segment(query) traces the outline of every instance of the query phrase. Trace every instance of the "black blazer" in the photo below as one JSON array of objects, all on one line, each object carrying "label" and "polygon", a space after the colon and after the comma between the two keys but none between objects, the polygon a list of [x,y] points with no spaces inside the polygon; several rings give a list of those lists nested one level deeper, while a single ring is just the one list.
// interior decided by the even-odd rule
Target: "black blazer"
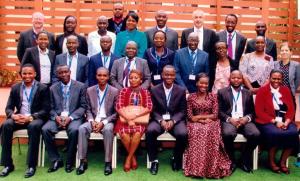
[{"label": "black blazer", "polygon": [[[49,115],[50,109],[50,97],[49,90],[46,85],[44,85],[36,81],[35,83],[35,87],[33,91],[33,97],[31,107],[31,114],[34,119],[41,119],[45,121],[47,120]],[[22,87],[22,83],[18,83],[14,85],[13,85],[11,89],[7,104],[5,110],[7,118],[11,118],[12,113],[20,113],[23,97]]]},{"label": "black blazer", "polygon": [[186,95],[185,89],[179,86],[180,85],[173,84],[173,88],[168,109],[167,108],[167,103],[165,94],[163,86],[163,83],[162,83],[155,86],[151,89],[153,108],[151,113],[151,117],[150,121],[157,121],[162,120],[162,115],[167,113],[166,112],[168,111],[172,120],[176,121],[174,122],[176,123],[180,121],[186,121],[186,112],[187,108]]},{"label": "black blazer", "polygon": [[[231,112],[232,112],[233,102],[233,94],[231,88],[231,86],[224,88],[219,90],[218,93],[219,112],[219,116],[220,120],[225,122],[228,118],[232,117]],[[253,98],[252,93],[248,90],[244,88],[243,88],[241,93],[242,97],[243,111],[243,116],[248,116],[250,117],[252,122],[254,122],[255,116],[255,111]]]},{"label": "black blazer", "polygon": [[[276,61],[277,59],[277,52],[276,43],[272,40],[268,38],[266,38],[266,48],[265,53],[273,57],[273,60]],[[249,41],[248,40],[246,48],[245,53],[250,53],[255,51],[255,39],[253,39]]]},{"label": "black blazer", "polygon": [[[109,18],[111,19],[108,19],[108,25],[107,30],[112,32],[115,33],[116,33],[115,28],[115,27],[114,23],[113,18]],[[126,23],[123,19],[122,23],[123,23],[121,27],[120,31],[125,31],[126,29]]]},{"label": "black blazer", "polygon": [[[24,64],[29,63],[33,65],[36,71],[36,75],[35,79],[39,82],[41,77],[40,66],[39,51],[37,46],[31,48],[27,48],[22,60],[21,64],[24,65]],[[51,50],[49,50],[48,56],[50,60],[51,64],[51,70],[50,75],[51,77],[53,73],[53,69],[55,58],[55,52]],[[50,77],[50,81],[51,83],[51,79]]]},{"label": "black blazer", "polygon": [[[87,41],[85,37],[75,33],[74,35],[78,37],[79,45],[77,49],[78,52],[82,54],[87,56],[88,52],[88,48]],[[63,42],[65,37],[65,34],[60,34],[62,35],[58,35],[55,42],[55,54],[58,55],[62,53]]]}]

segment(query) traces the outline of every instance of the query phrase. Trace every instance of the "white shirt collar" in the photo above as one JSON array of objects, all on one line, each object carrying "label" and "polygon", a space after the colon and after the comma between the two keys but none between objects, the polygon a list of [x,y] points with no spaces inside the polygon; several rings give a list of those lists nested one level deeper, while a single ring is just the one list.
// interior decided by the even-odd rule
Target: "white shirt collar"
[{"label": "white shirt collar", "polygon": [[43,52],[40,48],[41,47],[37,46],[40,54],[41,54],[45,55],[49,53],[49,51],[46,47],[46,51]]},{"label": "white shirt collar", "polygon": [[198,30],[203,33],[203,26],[202,26],[199,28],[198,28],[194,26],[194,32],[198,32],[196,31]]},{"label": "white shirt collar", "polygon": [[66,85],[61,82],[61,85],[66,86],[69,88],[71,84],[71,78],[70,81],[66,84],[68,85]]},{"label": "white shirt collar", "polygon": [[174,83],[172,85],[169,89],[167,88],[166,87],[164,83],[163,82],[163,87],[165,91],[169,91],[172,90]]},{"label": "white shirt collar", "polygon": [[166,32],[167,28],[167,26],[162,27],[164,28],[159,28],[157,25],[157,30],[160,30]]}]

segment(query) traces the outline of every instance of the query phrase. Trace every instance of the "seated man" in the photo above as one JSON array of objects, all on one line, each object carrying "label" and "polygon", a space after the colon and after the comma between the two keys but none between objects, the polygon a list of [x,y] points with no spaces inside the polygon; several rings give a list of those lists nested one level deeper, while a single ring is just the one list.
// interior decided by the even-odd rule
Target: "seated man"
[{"label": "seated man", "polygon": [[4,165],[4,169],[0,172],[0,176],[4,177],[14,170],[14,167],[12,159],[12,143],[13,131],[21,129],[27,129],[29,137],[29,143],[27,155],[27,164],[28,168],[25,173],[25,178],[32,177],[35,173],[37,164],[40,136],[40,132],[42,127],[44,123],[47,119],[50,106],[49,92],[46,85],[44,85],[35,80],[36,73],[33,64],[24,64],[21,69],[21,74],[22,82],[16,84],[12,86],[9,98],[5,110],[7,118],[4,122],[2,126],[1,142],[2,144],[1,165]]},{"label": "seated man", "polygon": [[54,136],[61,130],[66,130],[68,136],[67,153],[67,158],[65,170],[68,173],[72,172],[74,164],[77,149],[78,129],[82,123],[84,114],[86,109],[86,103],[85,86],[83,83],[73,80],[72,81],[70,77],[71,71],[67,65],[59,65],[57,68],[57,74],[60,80],[60,81],[56,83],[50,87],[51,108],[50,115],[50,120],[43,126],[42,131],[43,138],[45,142],[46,149],[48,153],[50,161],[52,162],[51,166],[48,170],[48,172],[54,172],[63,166],[63,161],[59,154],[55,145],[55,141]]},{"label": "seated man", "polygon": [[156,86],[151,89],[153,108],[151,119],[148,126],[146,134],[146,139],[147,151],[149,155],[149,159],[151,163],[150,174],[156,175],[158,171],[158,165],[157,152],[158,144],[157,137],[167,131],[176,138],[176,143],[172,160],[171,158],[172,169],[176,171],[180,170],[182,166],[182,157],[187,141],[187,130],[185,121],[186,117],[187,104],[186,100],[185,89],[175,84],[174,85],[175,75],[175,68],[170,65],[166,65],[163,69],[162,75],[163,83]]},{"label": "seated man", "polygon": [[221,122],[222,128],[222,132],[225,148],[232,162],[231,168],[233,172],[236,167],[234,155],[234,141],[238,133],[243,134],[247,139],[246,147],[242,155],[241,169],[248,173],[252,172],[251,163],[252,153],[254,149],[255,149],[259,142],[260,133],[254,123],[255,114],[253,97],[250,91],[242,87],[243,78],[242,73],[238,70],[234,70],[230,75],[230,86],[222,89],[218,91],[219,115]]},{"label": "seated man", "polygon": [[109,72],[105,67],[101,67],[97,69],[96,77],[98,84],[87,89],[87,118],[88,122],[85,123],[79,127],[78,148],[78,156],[80,160],[80,165],[77,169],[77,175],[83,174],[87,168],[87,157],[88,139],[90,136],[91,132],[102,133],[104,138],[105,158],[105,162],[104,175],[108,175],[112,173],[112,168],[111,164],[112,160],[112,151],[114,132],[113,134],[114,123],[117,119],[116,112],[114,108],[115,103],[118,95],[118,90],[112,86],[108,85],[109,76]]}]

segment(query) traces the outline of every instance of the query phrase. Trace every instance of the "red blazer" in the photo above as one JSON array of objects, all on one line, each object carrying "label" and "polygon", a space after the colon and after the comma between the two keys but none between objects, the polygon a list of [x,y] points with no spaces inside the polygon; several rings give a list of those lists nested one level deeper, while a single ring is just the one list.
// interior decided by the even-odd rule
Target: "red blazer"
[{"label": "red blazer", "polygon": [[[256,96],[255,102],[256,122],[260,124],[266,124],[271,123],[271,119],[275,119],[275,111],[272,100],[272,95],[271,91],[270,84],[267,84],[259,89]],[[280,94],[281,92],[282,98],[281,96],[281,101],[287,105],[288,109],[286,115],[286,119],[294,120],[295,112],[294,106],[292,98],[291,92],[287,87],[281,86],[279,89]]]}]

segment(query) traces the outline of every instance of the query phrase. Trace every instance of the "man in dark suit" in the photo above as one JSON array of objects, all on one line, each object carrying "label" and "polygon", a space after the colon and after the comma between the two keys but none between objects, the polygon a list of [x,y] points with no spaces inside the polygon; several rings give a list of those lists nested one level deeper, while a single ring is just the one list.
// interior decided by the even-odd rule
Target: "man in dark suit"
[{"label": "man in dark suit", "polygon": [[120,31],[124,31],[126,28],[126,22],[124,20],[123,16],[124,12],[124,8],[123,4],[119,3],[115,3],[113,7],[113,17],[109,19],[108,20],[108,26],[107,30],[116,33],[114,34],[118,34]]},{"label": "man in dark suit", "polygon": [[53,68],[55,56],[55,52],[47,48],[49,43],[49,39],[48,34],[47,32],[42,31],[37,34],[37,46],[29,48],[27,48],[23,57],[22,64],[23,65],[28,63],[32,64],[35,68],[36,72],[36,76],[35,79],[40,82],[49,86],[51,85],[51,76],[53,73]]},{"label": "man in dark suit", "polygon": [[239,65],[239,62],[244,51],[247,39],[247,38],[242,35],[243,34],[238,33],[235,29],[238,21],[238,17],[234,14],[228,14],[225,19],[225,22],[226,30],[222,31],[217,34],[220,41],[223,41],[227,43],[228,48],[227,53],[230,58],[235,62],[236,62],[237,66]]},{"label": "man in dark suit", "polygon": [[[17,56],[20,62],[21,62],[24,55],[26,49],[37,45],[36,41],[37,37],[37,35],[39,32],[44,30],[44,19],[45,19],[43,14],[39,12],[35,12],[32,16],[32,21],[33,27],[30,29],[20,33],[20,36],[18,41],[17,50]],[[55,41],[54,36],[52,33],[47,32],[49,39],[48,49],[53,50],[55,49],[54,44]]]},{"label": "man in dark suit", "polygon": [[[266,37],[265,34],[267,30],[267,26],[265,22],[261,20],[260,20],[256,23],[255,28],[255,29],[257,36],[261,36],[265,37],[266,42],[265,53],[273,57],[273,60],[276,61],[277,59],[277,51],[276,44],[273,40]],[[250,53],[255,51],[255,39],[251,39],[253,40],[248,41],[246,47],[245,53]]]},{"label": "man in dark suit", "polygon": [[126,46],[126,57],[121,58],[114,61],[113,65],[111,70],[110,79],[112,86],[113,86],[120,90],[125,87],[129,87],[129,74],[131,70],[136,69],[142,72],[143,74],[143,82],[141,86],[142,88],[147,89],[150,87],[151,81],[151,76],[149,68],[146,60],[136,57],[138,51],[137,48],[137,44],[133,41],[129,41]]},{"label": "man in dark suit", "polygon": [[166,131],[168,132],[176,138],[176,143],[171,164],[173,170],[178,171],[182,166],[182,157],[187,141],[187,131],[185,117],[186,119],[186,106],[187,106],[185,93],[185,89],[175,84],[174,85],[175,76],[176,72],[174,67],[170,65],[166,65],[163,69],[162,75],[163,83],[159,84],[151,89],[153,108],[152,112],[151,119],[147,128],[146,139],[147,151],[149,155],[149,159],[151,163],[150,174],[156,175],[158,171],[158,165],[157,152],[158,144],[157,137]]},{"label": "man in dark suit", "polygon": [[25,178],[32,177],[35,173],[37,164],[40,136],[40,132],[42,127],[48,116],[50,105],[49,92],[46,86],[34,80],[36,75],[35,70],[33,65],[29,64],[24,64],[21,71],[22,82],[16,84],[12,86],[9,98],[5,110],[7,118],[2,125],[1,143],[2,147],[1,160],[1,165],[4,165],[4,167],[0,174],[1,177],[4,177],[14,170],[14,167],[12,157],[12,143],[13,131],[21,129],[27,129],[29,137],[29,143],[27,155],[27,165],[28,167],[25,173]]},{"label": "man in dark suit", "polygon": [[50,115],[50,120],[43,126],[42,131],[43,138],[45,142],[46,149],[48,153],[49,158],[52,163],[50,169],[49,167],[48,172],[54,172],[63,166],[63,161],[59,154],[55,145],[54,135],[61,130],[66,130],[68,136],[67,153],[67,158],[66,162],[65,171],[68,173],[72,172],[74,164],[77,148],[78,133],[78,129],[82,122],[84,118],[84,114],[87,106],[86,103],[85,85],[80,82],[70,79],[71,71],[67,65],[61,65],[57,67],[57,73],[60,81],[56,83],[50,87],[51,108]]},{"label": "man in dark suit", "polygon": [[232,162],[232,170],[234,171],[236,167],[234,155],[234,147],[233,143],[237,133],[241,133],[247,138],[247,142],[245,148],[243,152],[242,157],[241,169],[248,173],[252,172],[251,163],[251,159],[253,151],[259,143],[260,132],[256,127],[254,123],[255,115],[254,104],[252,95],[250,91],[242,87],[243,79],[242,73],[238,70],[234,70],[230,75],[230,86],[222,89],[218,91],[219,113],[219,117],[222,123],[222,134],[224,142],[225,148]]},{"label": "man in dark suit", "polygon": [[119,58],[112,53],[111,52],[112,40],[110,36],[106,35],[105,35],[100,38],[100,46],[102,51],[90,57],[89,63],[88,76],[88,82],[89,86],[91,86],[96,85],[98,81],[96,79],[96,72],[99,67],[104,67],[109,70],[109,73],[111,71],[112,67],[114,61]]},{"label": "man in dark suit", "polygon": [[[55,71],[59,65],[68,65],[71,71],[71,79],[74,80],[84,83],[87,85],[88,79],[87,80],[88,74],[88,61],[89,63],[88,57],[82,54],[81,54],[77,51],[78,45],[79,45],[77,36],[73,35],[69,35],[67,39],[67,43],[66,41],[68,52],[56,56],[54,67]],[[52,78],[53,83],[57,82],[58,78],[56,72],[54,72],[54,74]]]},{"label": "man in dark suit", "polygon": [[183,48],[176,51],[174,61],[174,66],[176,70],[176,83],[186,89],[187,93],[192,93],[196,91],[196,75],[203,72],[204,73],[208,74],[209,72],[209,65],[208,54],[198,48],[199,39],[197,33],[193,32],[189,34],[188,41],[188,47]]},{"label": "man in dark suit", "polygon": [[78,156],[80,160],[80,165],[77,170],[77,175],[83,174],[87,168],[87,159],[88,139],[92,132],[97,133],[102,133],[104,138],[105,160],[104,175],[108,175],[112,173],[112,151],[114,134],[113,132],[114,124],[117,118],[116,112],[114,108],[117,98],[118,94],[118,90],[112,86],[108,85],[109,75],[109,71],[103,67],[98,68],[95,76],[98,82],[98,85],[95,85],[87,89],[87,122],[79,127],[78,146]]},{"label": "man in dark suit", "polygon": [[145,31],[147,37],[148,47],[149,48],[154,46],[153,36],[154,34],[157,30],[161,30],[165,32],[166,34],[166,47],[174,51],[176,51],[178,48],[178,33],[174,30],[166,26],[166,25],[168,18],[166,11],[160,10],[156,13],[155,19],[157,23],[157,26],[152,28]]}]

